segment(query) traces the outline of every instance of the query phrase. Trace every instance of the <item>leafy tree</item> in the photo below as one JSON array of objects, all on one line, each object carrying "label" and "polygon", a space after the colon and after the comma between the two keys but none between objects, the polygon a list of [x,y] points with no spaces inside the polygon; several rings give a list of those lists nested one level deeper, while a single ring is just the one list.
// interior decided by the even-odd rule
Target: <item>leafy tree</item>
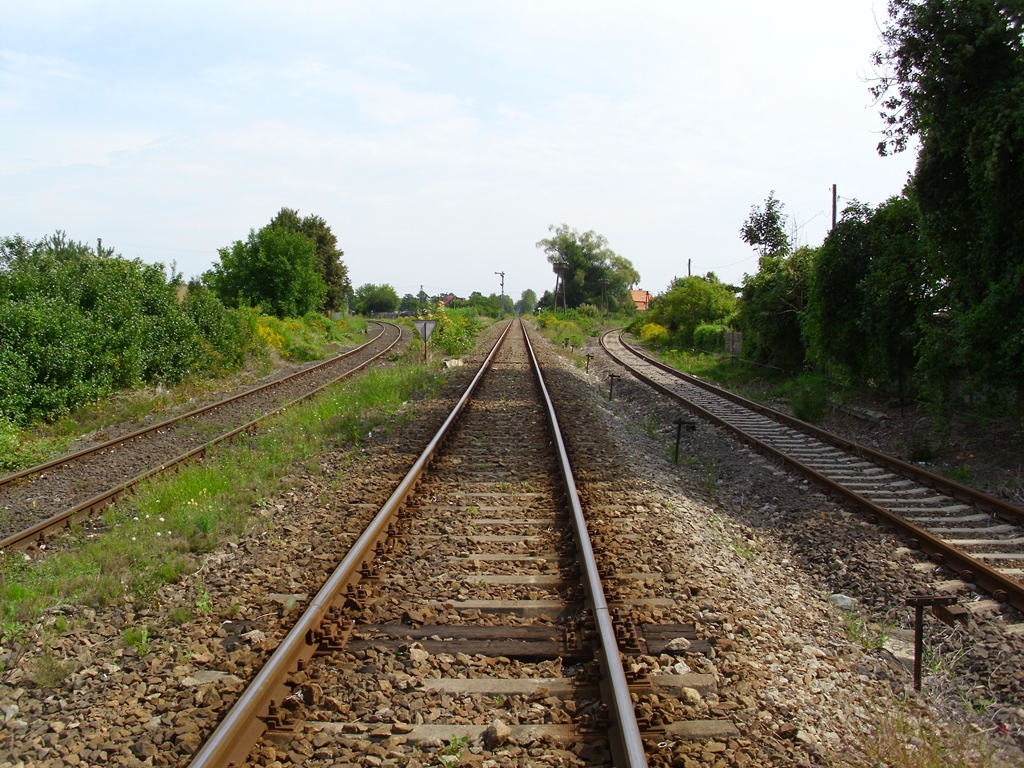
[{"label": "leafy tree", "polygon": [[927,266],[927,250],[919,232],[919,215],[911,197],[895,197],[875,209],[856,202],[846,208],[841,219],[816,254],[805,316],[805,334],[812,358],[819,364],[839,364],[845,373],[886,390],[894,386],[903,395],[915,364],[915,348],[922,337],[923,323],[933,307],[935,288]]},{"label": "leafy tree", "polygon": [[416,297],[409,293],[407,293],[402,297],[399,309],[402,312],[417,313],[422,309],[426,306]]},{"label": "leafy tree", "polygon": [[354,295],[353,306],[354,311],[359,314],[397,312],[400,306],[401,302],[397,293],[393,286],[386,284],[377,285],[368,283],[357,288]]},{"label": "leafy tree", "polygon": [[527,289],[522,292],[520,300],[514,304],[514,309],[515,313],[520,316],[533,313],[537,305],[538,301],[536,293],[531,289]]},{"label": "leafy tree", "polygon": [[640,280],[640,276],[628,259],[617,254],[608,247],[606,238],[592,231],[581,233],[563,224],[556,228],[553,224],[549,229],[554,236],[538,241],[537,247],[543,249],[558,278],[559,292],[554,298],[563,300],[567,307],[574,308],[585,302],[602,307],[607,306],[613,310],[629,300],[627,290]]},{"label": "leafy tree", "polygon": [[232,246],[219,249],[220,262],[203,275],[203,280],[226,306],[259,306],[265,311],[278,317],[298,317],[322,307],[327,288],[318,270],[313,240],[284,226],[267,225],[257,232],[252,229],[246,241],[236,241]]},{"label": "leafy tree", "polygon": [[920,217],[916,203],[910,196],[892,198],[874,210],[870,218],[868,235],[871,259],[867,274],[859,286],[863,301],[861,328],[868,341],[866,365],[869,374],[887,389],[895,388],[902,397],[907,392],[917,359],[916,351],[934,309],[936,287],[929,263],[929,252],[920,230]]},{"label": "leafy tree", "polygon": [[878,147],[881,154],[906,149],[914,136],[921,142],[913,181],[924,240],[929,244],[929,265],[936,290],[936,303],[945,319],[925,327],[919,370],[934,391],[951,391],[956,380],[991,393],[1002,387],[1021,391],[1024,380],[1024,233],[1024,115],[1024,47],[1021,40],[1021,4],[987,0],[889,0],[889,21],[883,33],[884,46],[874,58],[882,74],[872,91],[881,104],[886,136]]},{"label": "leafy tree", "polygon": [[740,233],[742,239],[757,251],[762,258],[781,255],[789,251],[790,246],[789,239],[785,231],[786,216],[781,212],[784,206],[774,195],[774,189],[765,201],[763,212],[755,206],[751,207],[750,215],[741,228]]},{"label": "leafy tree", "polygon": [[314,241],[318,271],[328,289],[322,309],[330,311],[340,310],[345,304],[345,296],[352,293],[352,287],[349,280],[347,266],[340,260],[344,254],[337,244],[337,239],[324,219],[315,215],[309,215],[300,219],[297,209],[283,208],[270,222],[271,226],[281,227],[302,234]]},{"label": "leafy tree", "polygon": [[735,295],[730,286],[723,284],[711,271],[705,277],[694,276],[675,279],[667,292],[654,298],[649,309],[643,319],[642,323],[661,325],[667,329],[676,344],[685,347],[693,347],[693,332],[701,324],[724,324],[735,314],[737,304]]}]

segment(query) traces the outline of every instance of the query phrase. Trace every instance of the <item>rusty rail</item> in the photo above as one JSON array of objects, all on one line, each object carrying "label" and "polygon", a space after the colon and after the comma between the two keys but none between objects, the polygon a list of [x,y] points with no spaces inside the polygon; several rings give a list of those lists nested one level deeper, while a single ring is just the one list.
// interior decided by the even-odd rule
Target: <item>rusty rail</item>
[{"label": "rusty rail", "polygon": [[190,763],[190,768],[218,768],[244,762],[252,747],[267,728],[267,720],[291,692],[286,683],[287,677],[315,655],[321,636],[321,627],[332,608],[341,608],[347,599],[346,588],[357,584],[374,559],[377,544],[387,538],[391,524],[465,407],[497,353],[511,326],[511,321],[438,432],[323,586],[269,659]]},{"label": "rusty rail", "polygon": [[[0,551],[23,549],[33,543],[68,525],[86,518],[105,508],[142,481],[165,472],[184,462],[203,456],[208,448],[250,430],[264,420],[315,395],[327,387],[356,373],[379,359],[397,345],[401,338],[400,332],[395,340],[377,355],[330,381],[208,442],[155,467],[67,510],[58,513],[0,541]],[[179,416],[125,436],[29,469],[5,479],[14,479],[43,471],[48,468],[113,445],[120,444],[139,436],[252,394],[268,387],[307,373],[364,349],[384,335],[384,323],[382,332],[366,343],[322,363],[285,378]]]},{"label": "rusty rail", "polygon": [[586,601],[594,617],[598,633],[598,648],[595,656],[602,669],[601,687],[604,701],[611,711],[613,727],[610,733],[613,743],[617,742],[619,757],[616,763],[629,768],[645,768],[648,764],[618,646],[611,615],[609,610],[570,463],[553,403],[547,389],[541,369],[524,324],[520,320],[536,379],[543,396],[568,498],[572,509],[572,519]]},{"label": "rusty rail", "polygon": [[[863,509],[868,515],[905,535],[912,547],[922,551],[938,564],[944,565],[957,572],[964,581],[974,583],[1001,602],[1006,602],[1024,612],[1024,585],[1009,578],[990,566],[968,555],[939,538],[834,481],[710,412],[640,372],[621,359],[605,346],[605,339],[613,330],[601,336],[602,346],[609,356],[637,378],[668,397],[679,402],[703,418],[733,432],[743,441],[764,455],[774,458],[797,471],[835,495]],[[913,471],[906,474],[923,485],[930,485],[920,477],[936,481],[930,487],[940,490],[949,485],[957,490],[956,498],[978,504],[981,508],[1017,523],[1024,519],[1024,511],[990,496],[937,476],[901,461],[846,440],[826,431],[697,379],[651,358],[622,341],[620,333],[620,341],[626,349],[648,363],[673,376],[754,411],[817,437],[822,441],[872,460],[879,456],[878,463],[900,473],[905,466]]]},{"label": "rusty rail", "polygon": [[[288,676],[303,668],[325,639],[336,637],[336,631],[324,628],[336,619],[331,614],[343,607],[364,574],[371,573],[377,547],[394,534],[393,524],[433,458],[464,410],[512,327],[510,322],[442,426],[395,490],[363,532],[268,661],[192,760],[189,768],[206,768],[241,764],[268,726],[291,728],[298,724],[281,721],[281,703],[292,693],[287,683]],[[615,716],[614,740],[623,745],[627,760],[620,763],[628,768],[646,768],[647,764],[607,606],[597,573],[596,561],[588,540],[577,536],[582,558],[586,557],[585,580],[588,599],[596,617],[600,634],[600,659],[604,673],[603,690],[609,680],[612,694],[604,696]],[[586,528],[552,403],[543,384],[543,378],[524,329],[536,376],[544,395],[566,485],[573,501],[574,525],[578,533],[586,536]]]}]

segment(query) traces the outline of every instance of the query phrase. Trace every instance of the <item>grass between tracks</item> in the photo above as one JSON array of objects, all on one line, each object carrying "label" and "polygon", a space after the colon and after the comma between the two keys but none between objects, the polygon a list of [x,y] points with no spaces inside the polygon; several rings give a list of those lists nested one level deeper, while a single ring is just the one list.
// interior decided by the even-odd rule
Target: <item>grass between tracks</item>
[{"label": "grass between tracks", "polygon": [[72,544],[37,560],[13,551],[0,558],[0,642],[7,651],[46,609],[61,604],[107,605],[128,597],[137,604],[150,598],[158,587],[196,569],[200,555],[241,534],[251,524],[251,508],[277,493],[294,467],[329,449],[354,445],[396,413],[403,403],[418,393],[435,393],[443,380],[435,368],[416,364],[400,364],[387,369],[375,369],[330,388],[316,398],[269,419],[261,434],[212,450],[205,462],[188,465],[175,475],[151,481],[103,515],[104,532],[97,534],[74,528]]}]

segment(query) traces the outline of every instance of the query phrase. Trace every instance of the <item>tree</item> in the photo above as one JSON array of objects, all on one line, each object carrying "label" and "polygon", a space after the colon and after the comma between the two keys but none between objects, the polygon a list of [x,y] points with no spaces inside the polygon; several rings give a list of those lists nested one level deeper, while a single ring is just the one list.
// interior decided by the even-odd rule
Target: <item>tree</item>
[{"label": "tree", "polygon": [[869,235],[869,220],[872,212],[869,206],[854,201],[844,209],[841,218],[825,240],[815,261],[810,293],[809,322],[812,327],[810,335],[813,354],[821,362],[839,363],[851,375],[858,377],[863,373],[868,344],[862,330],[863,298],[860,285],[869,273],[871,254]]},{"label": "tree", "polygon": [[1024,141],[1024,47],[1021,40],[1020,4],[982,0],[891,0],[881,48],[874,59],[882,73],[871,92],[880,101],[886,133],[878,152],[904,151],[915,136],[921,141],[913,183],[936,294],[936,303],[945,319],[925,327],[918,368],[934,392],[952,392],[957,382],[991,394],[1003,388],[1020,392],[1024,381],[1024,234]]},{"label": "tree", "polygon": [[356,289],[353,300],[353,310],[359,314],[397,312],[400,306],[401,302],[397,293],[393,286],[386,284],[377,285],[373,284],[365,284]]},{"label": "tree", "polygon": [[761,258],[768,256],[777,256],[788,252],[790,247],[789,239],[785,231],[786,217],[782,212],[784,205],[774,197],[774,189],[765,201],[763,211],[752,205],[749,217],[744,223],[740,231],[741,239],[755,249]]},{"label": "tree", "polygon": [[313,240],[284,226],[267,225],[257,232],[251,230],[246,241],[236,241],[232,246],[219,249],[220,263],[203,275],[203,279],[226,306],[237,307],[241,305],[260,306],[268,313],[281,317],[297,317],[322,308],[327,289],[318,269]]},{"label": "tree", "polygon": [[557,227],[553,225],[548,229],[555,234],[538,242],[537,247],[543,249],[558,279],[559,290],[556,298],[562,299],[567,307],[574,308],[586,302],[602,308],[607,303],[610,309],[616,309],[624,300],[628,302],[628,288],[639,281],[641,277],[628,259],[617,254],[608,247],[606,238],[591,231],[582,234],[564,224]]},{"label": "tree", "polygon": [[730,287],[722,283],[713,272],[703,277],[694,276],[675,279],[667,292],[654,298],[642,322],[665,326],[678,346],[693,347],[693,331],[701,324],[721,324],[727,322],[736,311],[736,298]]},{"label": "tree", "polygon": [[759,271],[753,275],[745,275],[739,305],[739,322],[743,332],[743,355],[756,361],[795,371],[803,367],[805,356],[803,325],[810,273],[818,251],[805,246],[788,255],[766,256],[759,259]]},{"label": "tree", "polygon": [[538,302],[536,293],[531,289],[527,289],[522,292],[520,300],[516,302],[514,308],[515,314],[520,316],[533,313],[536,307]]},{"label": "tree", "polygon": [[411,294],[407,293],[402,297],[399,309],[404,313],[418,313],[424,306],[421,301]]},{"label": "tree", "polygon": [[297,210],[283,207],[271,221],[271,226],[279,226],[304,235],[314,241],[319,272],[327,287],[327,292],[322,309],[335,312],[345,306],[345,296],[352,293],[347,268],[341,260],[344,253],[337,245],[337,239],[324,219],[315,215],[309,215],[301,219]]}]

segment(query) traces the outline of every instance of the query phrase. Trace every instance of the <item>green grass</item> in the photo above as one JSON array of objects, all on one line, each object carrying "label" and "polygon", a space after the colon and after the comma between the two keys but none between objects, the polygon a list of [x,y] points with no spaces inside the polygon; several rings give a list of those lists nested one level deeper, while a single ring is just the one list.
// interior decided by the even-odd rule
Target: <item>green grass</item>
[{"label": "green grass", "polygon": [[720,386],[725,387],[753,400],[765,401],[771,398],[775,392],[791,378],[783,371],[756,365],[745,360],[724,355],[695,351],[671,349],[655,356],[666,364]]},{"label": "green grass", "polygon": [[[188,465],[176,474],[144,484],[137,493],[102,515],[107,532],[93,539],[73,530],[75,545],[35,562],[14,551],[0,558],[0,628],[6,644],[16,639],[46,607],[71,602],[95,606],[109,605],[131,592],[138,603],[146,601],[161,586],[197,569],[200,555],[241,534],[253,525],[255,506],[284,488],[284,479],[296,464],[315,464],[312,458],[327,450],[357,444],[367,433],[378,427],[417,391],[433,391],[440,385],[440,375],[421,365],[401,365],[386,369],[374,369],[354,379],[335,385],[313,400],[271,418],[260,435],[210,451],[204,463]],[[195,608],[199,613],[213,610],[208,597],[198,596]],[[183,614],[174,618],[182,623],[191,617]]]}]

